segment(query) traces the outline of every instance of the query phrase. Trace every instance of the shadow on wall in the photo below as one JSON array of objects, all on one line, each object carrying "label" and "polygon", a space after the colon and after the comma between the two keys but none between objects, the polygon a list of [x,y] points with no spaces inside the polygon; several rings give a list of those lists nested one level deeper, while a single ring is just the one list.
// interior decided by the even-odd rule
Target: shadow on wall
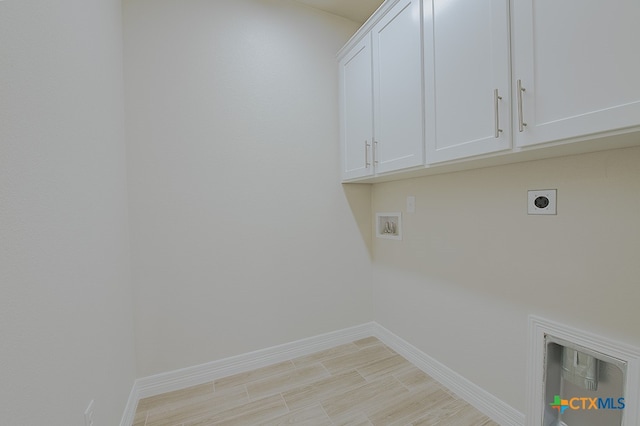
[{"label": "shadow on wall", "polygon": [[357,224],[364,243],[367,247],[370,259],[373,259],[373,254],[372,239],[373,235],[372,228],[371,201],[371,190],[372,186],[369,184],[342,184],[343,190],[354,219]]}]

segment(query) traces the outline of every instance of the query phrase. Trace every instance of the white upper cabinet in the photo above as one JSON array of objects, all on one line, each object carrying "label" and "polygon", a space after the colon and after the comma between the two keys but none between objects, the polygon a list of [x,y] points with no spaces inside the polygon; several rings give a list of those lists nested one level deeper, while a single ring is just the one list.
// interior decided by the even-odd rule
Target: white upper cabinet
[{"label": "white upper cabinet", "polygon": [[491,0],[487,1],[469,0],[424,0],[424,47],[425,55],[426,131],[427,163],[435,163],[499,151],[511,148],[511,114],[509,36],[509,0]]},{"label": "white upper cabinet", "polygon": [[422,50],[421,35],[421,9],[419,0],[401,0],[392,7],[372,29],[374,101],[374,160],[377,174],[423,165],[424,161],[423,113],[423,94],[421,54]]},{"label": "white upper cabinet", "polygon": [[562,155],[638,145],[640,130],[640,0],[618,0],[611,2],[591,0],[387,0],[339,53],[342,158],[344,180],[378,182],[401,170],[411,176]]},{"label": "white upper cabinet", "polygon": [[354,180],[424,165],[423,98],[424,94],[422,65],[421,0],[387,1],[372,18],[358,32],[339,54],[340,118],[342,169],[343,180]]},{"label": "white upper cabinet", "polygon": [[514,133],[516,146],[520,147],[632,127],[640,125],[640,0],[595,1],[575,0],[515,0],[513,6],[512,49],[513,53]]},{"label": "white upper cabinet", "polygon": [[373,175],[373,108],[372,59],[371,40],[370,35],[365,37],[350,50],[339,62],[341,142],[342,171],[343,179],[351,179]]}]

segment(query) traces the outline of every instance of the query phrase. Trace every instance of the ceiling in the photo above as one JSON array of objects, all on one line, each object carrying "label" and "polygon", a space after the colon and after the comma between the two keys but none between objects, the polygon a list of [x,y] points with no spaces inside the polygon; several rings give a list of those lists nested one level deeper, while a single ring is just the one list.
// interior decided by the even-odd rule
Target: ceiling
[{"label": "ceiling", "polygon": [[294,0],[307,5],[336,15],[341,16],[356,22],[364,23],[383,2],[383,0]]}]

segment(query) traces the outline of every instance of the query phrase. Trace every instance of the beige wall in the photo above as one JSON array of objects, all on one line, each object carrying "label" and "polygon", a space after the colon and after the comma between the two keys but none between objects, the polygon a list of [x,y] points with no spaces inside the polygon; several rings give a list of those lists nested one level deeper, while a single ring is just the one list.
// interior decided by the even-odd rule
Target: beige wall
[{"label": "beige wall", "polygon": [[122,20],[120,0],[8,1],[0,3],[0,425],[83,425],[83,412],[91,400],[95,400],[95,425],[118,425],[135,377],[132,301],[129,265],[122,67]]},{"label": "beige wall", "polygon": [[339,182],[336,53],[357,28],[355,23],[285,0],[138,0],[125,2],[125,71],[129,169],[138,361],[141,376],[190,366],[371,321],[371,257],[349,203],[355,203],[355,212],[370,212],[369,187],[350,189],[348,199]]},{"label": "beige wall", "polygon": [[[603,152],[509,165],[374,185],[372,194],[374,211],[404,211],[406,195],[416,195],[416,214],[404,214],[404,241],[376,239],[374,243],[374,319],[436,359],[524,413],[526,384],[527,315],[534,314],[640,347],[638,300],[640,296],[640,147]],[[526,211],[527,189],[558,189],[558,216],[528,216]]]}]

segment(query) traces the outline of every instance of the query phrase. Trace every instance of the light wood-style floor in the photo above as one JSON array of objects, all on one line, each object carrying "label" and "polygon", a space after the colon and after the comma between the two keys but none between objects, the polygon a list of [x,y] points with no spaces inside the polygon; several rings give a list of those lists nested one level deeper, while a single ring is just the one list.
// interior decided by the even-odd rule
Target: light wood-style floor
[{"label": "light wood-style floor", "polygon": [[201,385],[140,400],[133,426],[282,425],[415,425],[488,426],[498,425],[468,404],[449,392],[434,380],[374,337],[370,337],[323,351],[251,371],[223,378]]}]

